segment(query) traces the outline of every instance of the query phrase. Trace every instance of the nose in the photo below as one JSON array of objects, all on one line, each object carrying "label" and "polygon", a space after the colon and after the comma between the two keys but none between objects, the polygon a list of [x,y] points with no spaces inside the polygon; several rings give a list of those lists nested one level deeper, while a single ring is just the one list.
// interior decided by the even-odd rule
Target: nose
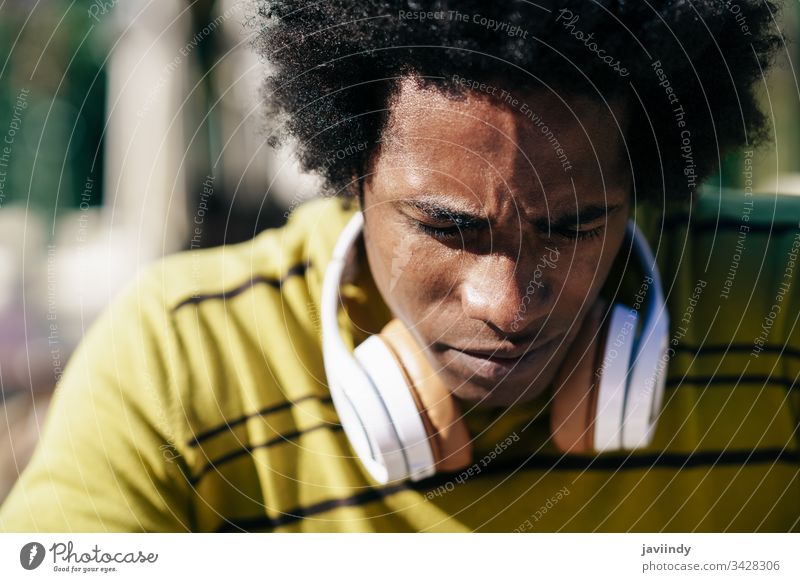
[{"label": "nose", "polygon": [[519,335],[526,332],[533,322],[541,322],[550,302],[552,286],[549,282],[552,262],[538,263],[526,268],[520,268],[525,261],[518,261],[511,257],[500,255],[487,255],[479,259],[471,266],[462,283],[461,296],[462,308],[466,316],[472,319],[480,320],[504,335]]}]

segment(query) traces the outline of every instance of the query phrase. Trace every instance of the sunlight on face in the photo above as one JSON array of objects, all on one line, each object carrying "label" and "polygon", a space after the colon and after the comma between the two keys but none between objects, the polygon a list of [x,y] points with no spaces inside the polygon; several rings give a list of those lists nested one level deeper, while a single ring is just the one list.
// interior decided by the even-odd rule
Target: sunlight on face
[{"label": "sunlight on face", "polygon": [[387,130],[364,186],[365,244],[372,276],[387,305],[410,329],[455,396],[489,405],[507,405],[532,399],[549,385],[605,281],[622,242],[629,208],[630,180],[620,132],[623,123],[619,108],[542,91],[520,94],[514,106],[489,96],[471,93],[462,101],[406,80],[394,103]]}]

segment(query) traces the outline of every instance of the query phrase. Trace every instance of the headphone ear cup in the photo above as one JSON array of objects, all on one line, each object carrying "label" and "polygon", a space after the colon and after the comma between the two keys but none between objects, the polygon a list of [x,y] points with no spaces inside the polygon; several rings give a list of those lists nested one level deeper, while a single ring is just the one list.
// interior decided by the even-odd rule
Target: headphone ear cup
[{"label": "headphone ear cup", "polygon": [[588,313],[553,382],[554,394],[551,409],[551,437],[557,448],[564,453],[582,453],[591,452],[594,448],[594,419],[597,408],[598,379],[595,373],[598,362],[598,354],[602,353],[606,341],[607,327],[601,325],[608,303],[600,299]]},{"label": "headphone ear cup", "polygon": [[623,449],[623,429],[626,400],[629,396],[631,377],[631,367],[635,362],[634,348],[639,318],[638,312],[623,304],[615,304],[609,318],[605,353],[600,369],[594,428],[594,446],[597,452]]},{"label": "headphone ear cup", "polygon": [[398,319],[393,319],[381,331],[380,336],[394,354],[406,378],[408,389],[413,397],[429,438],[437,470],[446,472],[460,470],[470,465],[472,461],[472,446],[470,437],[462,417],[459,405],[436,372],[429,363],[419,345],[405,325]]},{"label": "headphone ear cup", "polygon": [[371,336],[354,350],[354,357],[366,376],[368,389],[372,390],[384,415],[358,415],[366,433],[382,435],[382,460],[387,470],[387,480],[392,481],[410,478],[415,473],[431,468],[433,463],[424,429],[419,419],[413,400],[408,396],[404,377],[395,362],[393,354],[378,336]]}]

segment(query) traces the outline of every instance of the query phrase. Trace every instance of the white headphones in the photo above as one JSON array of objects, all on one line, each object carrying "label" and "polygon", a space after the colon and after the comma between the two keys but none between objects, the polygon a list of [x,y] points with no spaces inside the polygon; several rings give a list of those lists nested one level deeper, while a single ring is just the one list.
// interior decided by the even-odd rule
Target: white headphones
[{"label": "white headphones", "polygon": [[[471,444],[455,401],[440,381],[408,331],[397,319],[350,352],[343,341],[338,321],[339,291],[347,259],[362,230],[363,214],[357,211],[340,235],[324,278],[321,302],[321,316],[324,365],[332,398],[343,427],[357,455],[374,480],[380,483],[409,479],[417,481],[440,471],[458,470],[471,464]],[[571,379],[563,381],[563,398],[557,386],[554,400],[565,413],[555,415],[551,428],[556,444],[586,435],[585,446],[569,452],[592,450],[598,452],[646,447],[651,442],[662,403],[666,377],[668,329],[668,315],[654,258],[646,240],[633,221],[628,221],[626,241],[632,241],[649,287],[641,321],[637,310],[619,303],[612,308],[604,337],[595,337],[592,346],[604,341],[604,357],[598,373],[594,357],[579,365],[585,369],[576,386]],[[590,412],[588,424],[581,418],[578,436],[555,438],[571,421],[562,419],[582,404]],[[599,375],[599,380],[591,381],[592,374]]]}]

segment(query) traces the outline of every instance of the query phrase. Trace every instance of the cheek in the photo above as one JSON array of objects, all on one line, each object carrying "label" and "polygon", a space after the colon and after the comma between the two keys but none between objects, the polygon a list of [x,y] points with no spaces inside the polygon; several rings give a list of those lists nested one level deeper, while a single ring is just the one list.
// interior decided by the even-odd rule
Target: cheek
[{"label": "cheek", "polygon": [[423,237],[408,232],[407,228],[394,220],[377,220],[380,216],[377,212],[370,216],[365,227],[365,244],[369,266],[373,278],[387,305],[396,312],[400,305],[424,296],[429,288],[437,283],[435,275],[439,270],[435,262],[426,257],[427,249]]},{"label": "cheek", "polygon": [[459,269],[459,261],[438,251],[428,237],[411,232],[406,228],[386,223],[379,228],[365,229],[367,256],[373,279],[386,304],[394,314],[409,322],[418,323],[422,320],[428,320],[433,313],[446,311],[447,300],[451,295]]},{"label": "cheek", "polygon": [[371,275],[378,289],[388,302],[392,265],[394,250],[397,246],[397,239],[394,235],[393,228],[385,227],[381,224],[376,228],[375,214],[371,214],[367,220],[364,229],[364,240],[367,259]]},{"label": "cheek", "polygon": [[556,312],[568,315],[574,316],[586,300],[587,296],[591,296],[596,284],[598,274],[594,272],[597,268],[597,262],[592,263],[581,261],[577,261],[564,267],[561,279],[554,284],[553,291],[556,295],[554,308]]},{"label": "cheek", "polygon": [[563,265],[559,272],[559,278],[554,283],[553,291],[557,298],[555,302],[555,311],[572,319],[580,311],[586,312],[598,297],[612,267],[617,251],[618,245],[616,240],[612,241],[606,239],[605,244],[601,242],[576,246],[574,250],[569,251],[571,256],[564,257]]}]

